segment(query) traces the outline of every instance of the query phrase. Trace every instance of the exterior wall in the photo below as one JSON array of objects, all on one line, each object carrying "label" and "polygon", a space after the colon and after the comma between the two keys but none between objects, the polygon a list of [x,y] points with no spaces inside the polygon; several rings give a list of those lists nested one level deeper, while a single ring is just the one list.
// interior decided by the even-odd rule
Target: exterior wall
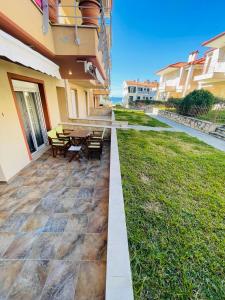
[{"label": "exterior wall", "polygon": [[15,105],[13,96],[7,74],[7,72],[25,76],[44,81],[48,111],[51,125],[53,127],[57,125],[60,121],[59,109],[58,107],[56,85],[60,86],[62,83],[58,80],[54,78],[36,71],[5,61],[0,60],[0,70],[1,86],[5,88],[0,88],[0,138],[1,142],[0,153],[0,165],[6,181],[7,181],[17,173],[30,162],[30,158],[26,146]]},{"label": "exterior wall", "polygon": [[44,35],[42,31],[42,14],[34,4],[29,0],[21,0],[17,1],[13,0],[8,0],[6,1],[0,1],[0,11],[6,16],[7,16],[16,24],[29,34],[40,43],[42,44],[52,52],[54,52],[54,45],[51,27],[50,25],[48,34]]},{"label": "exterior wall", "polygon": [[[123,85],[123,105],[128,108],[129,102],[130,97],[133,97],[133,101],[144,100],[155,100],[156,98],[157,92],[157,88],[152,88],[148,86],[144,86],[140,88],[149,88],[149,92],[142,91],[138,91],[139,86],[131,85],[133,86],[128,86],[126,82],[124,82]],[[130,93],[128,89],[130,87],[135,87],[136,89],[136,93]],[[140,97],[140,99],[137,98]],[[148,99],[145,98],[147,97]]]}]

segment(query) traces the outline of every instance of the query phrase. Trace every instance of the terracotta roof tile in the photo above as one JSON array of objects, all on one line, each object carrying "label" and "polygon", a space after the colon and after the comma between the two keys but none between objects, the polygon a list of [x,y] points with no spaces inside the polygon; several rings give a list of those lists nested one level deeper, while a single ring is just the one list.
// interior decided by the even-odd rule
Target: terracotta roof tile
[{"label": "terracotta roof tile", "polygon": [[157,87],[158,87],[159,83],[157,82],[140,82],[133,80],[135,81],[129,80],[131,81],[126,81],[127,85],[133,86],[148,87],[152,88]]}]

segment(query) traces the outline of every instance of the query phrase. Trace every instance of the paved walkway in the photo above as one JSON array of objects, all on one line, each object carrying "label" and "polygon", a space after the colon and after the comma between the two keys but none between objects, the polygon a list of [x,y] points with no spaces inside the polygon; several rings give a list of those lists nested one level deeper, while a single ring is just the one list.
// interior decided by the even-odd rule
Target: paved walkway
[{"label": "paved walkway", "polygon": [[76,161],[68,163],[68,158],[58,157],[53,159],[49,151],[45,153],[37,160],[20,172],[10,184],[0,184],[0,299],[34,299],[45,300],[49,299],[84,300],[104,300],[105,284],[107,241],[109,182],[109,146],[105,146],[102,159],[87,161],[84,157],[80,162]]},{"label": "paved walkway", "polygon": [[150,114],[146,114],[160,121],[165,123],[173,128],[174,130],[187,133],[189,135],[195,137],[209,145],[214,147],[215,148],[220,150],[225,151],[225,142],[210,135],[197,130],[192,128],[176,122],[161,116],[152,115]]}]

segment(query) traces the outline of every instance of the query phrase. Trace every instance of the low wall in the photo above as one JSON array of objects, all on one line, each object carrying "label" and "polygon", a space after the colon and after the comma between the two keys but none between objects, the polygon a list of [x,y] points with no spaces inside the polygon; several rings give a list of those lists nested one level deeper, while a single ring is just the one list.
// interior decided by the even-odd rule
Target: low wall
[{"label": "low wall", "polygon": [[116,129],[112,127],[111,144],[110,173],[109,207],[108,234],[107,257],[106,287],[106,300],[134,300],[130,263],[128,243],[125,212],[121,177],[118,145]]},{"label": "low wall", "polygon": [[90,115],[93,116],[111,116],[112,110],[113,109],[109,108],[100,107],[98,108],[91,108],[90,111]]},{"label": "low wall", "polygon": [[188,126],[201,131],[206,132],[206,133],[215,131],[215,130],[218,126],[217,124],[207,121],[201,120],[194,118],[181,115],[172,112],[166,111],[160,110],[162,111],[159,111],[159,115],[164,116],[169,119],[176,121],[178,123],[180,123]]}]

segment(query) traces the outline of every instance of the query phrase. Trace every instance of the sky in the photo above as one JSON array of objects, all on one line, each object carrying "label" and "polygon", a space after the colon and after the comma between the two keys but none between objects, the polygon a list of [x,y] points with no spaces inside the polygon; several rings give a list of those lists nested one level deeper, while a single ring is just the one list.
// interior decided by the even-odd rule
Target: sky
[{"label": "sky", "polygon": [[112,78],[111,96],[118,97],[122,96],[122,84],[124,80],[138,79],[141,80],[154,80],[159,78],[155,74],[156,71],[172,63],[180,61],[186,61],[189,53],[195,50],[200,50],[200,55],[203,55],[208,48],[200,46],[203,42],[220,33],[225,31],[225,0],[142,0],[113,0],[114,4],[112,22],[113,37],[112,56]]}]

